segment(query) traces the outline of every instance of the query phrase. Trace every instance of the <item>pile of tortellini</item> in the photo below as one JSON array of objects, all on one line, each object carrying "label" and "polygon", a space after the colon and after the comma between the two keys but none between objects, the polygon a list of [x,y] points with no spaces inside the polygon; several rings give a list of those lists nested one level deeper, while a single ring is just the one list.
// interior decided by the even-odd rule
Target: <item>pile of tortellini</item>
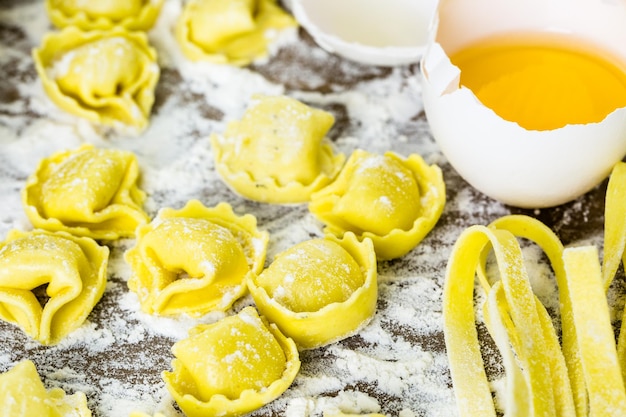
[{"label": "pile of tortellini", "polygon": [[[147,33],[154,25],[160,13],[164,0],[116,0],[108,1],[46,0],[46,9],[53,24],[61,30],[45,35],[40,46],[32,51],[35,65],[46,92],[52,101],[63,110],[98,124],[123,128],[128,131],[141,132],[147,127],[155,97],[154,93],[160,74],[157,52],[149,43]],[[295,20],[277,5],[277,0],[192,0],[187,2],[174,30],[181,49],[188,59],[196,61],[202,60],[216,63],[243,66],[268,54],[268,46],[275,31],[297,25]]]},{"label": "pile of tortellini", "polygon": [[[150,315],[198,317],[214,311],[227,312],[236,300],[249,293],[255,304],[217,322],[192,328],[188,338],[173,344],[173,371],[163,373],[164,382],[181,408],[190,417],[216,414],[235,415],[249,412],[273,400],[288,388],[300,370],[299,350],[320,347],[354,334],[369,322],[375,313],[377,298],[377,260],[402,256],[417,244],[436,223],[446,198],[440,168],[426,165],[417,154],[406,159],[391,153],[375,155],[357,149],[348,160],[335,153],[324,137],[334,120],[332,115],[285,96],[257,96],[242,120],[231,123],[225,134],[211,137],[217,167],[226,182],[241,194],[268,203],[308,203],[312,214],[327,225],[324,237],[304,241],[280,253],[265,267],[269,233],[258,229],[256,218],[250,214],[239,215],[224,201],[211,208],[194,199],[180,209],[162,208],[152,220],[141,208],[146,196],[138,184],[140,171],[135,155],[128,151],[98,148],[88,144],[44,158],[26,183],[21,195],[26,213],[35,228],[32,232],[12,231],[0,246],[0,318],[20,326],[27,334],[45,344],[56,343],[82,323],[104,293],[109,248],[96,242],[135,237],[135,244],[124,255],[132,270],[127,287],[137,295],[142,310]],[[258,161],[272,161],[267,167]]]}]

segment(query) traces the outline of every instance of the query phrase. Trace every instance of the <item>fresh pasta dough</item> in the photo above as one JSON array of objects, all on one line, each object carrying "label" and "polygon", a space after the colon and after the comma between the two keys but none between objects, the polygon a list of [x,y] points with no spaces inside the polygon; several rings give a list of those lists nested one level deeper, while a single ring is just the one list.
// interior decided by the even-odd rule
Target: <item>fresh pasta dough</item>
[{"label": "fresh pasta dough", "polygon": [[148,30],[153,26],[159,14],[163,4],[163,0],[107,0],[103,1],[65,0],[46,0],[46,7],[48,15],[55,26],[62,28],[69,26],[75,26],[84,30],[109,29],[115,26],[120,26],[130,30]]},{"label": "fresh pasta dough", "polygon": [[372,238],[378,259],[384,260],[403,256],[418,244],[430,231],[439,219],[445,204],[445,186],[440,169],[435,165],[427,165],[419,155],[413,154],[405,159],[391,152],[379,155],[356,149],[350,157],[334,182],[312,194],[309,206],[310,212],[326,225],[325,232],[340,236],[349,231],[362,238]]},{"label": "fresh pasta dough", "polygon": [[314,239],[302,242],[278,254],[268,268],[258,275],[252,274],[248,275],[248,287],[259,311],[272,322],[278,326],[284,334],[294,339],[300,349],[309,349],[325,345],[353,334],[369,322],[376,309],[377,287],[376,257],[372,243],[368,238],[361,242],[350,232],[340,239],[330,235],[322,239]]},{"label": "fresh pasta dough", "polygon": [[331,182],[340,170],[345,158],[343,154],[334,154],[332,147],[324,141],[325,136],[334,123],[334,117],[330,113],[312,107],[286,96],[256,96],[241,119],[230,123],[223,135],[212,135],[211,140],[216,162],[216,169],[227,184],[244,197],[254,200],[272,203],[296,203],[308,201],[311,194]]},{"label": "fresh pasta dough", "polygon": [[69,396],[60,388],[46,389],[38,373],[34,363],[30,360],[23,360],[5,373],[0,374],[0,408],[4,416],[17,417],[91,417],[92,414],[87,405],[87,400],[84,392],[77,392]]},{"label": "fresh pasta dough", "polygon": [[141,132],[147,126],[154,99],[154,92],[160,73],[155,49],[150,46],[146,34],[142,32],[130,32],[118,26],[109,30],[82,31],[72,25],[60,31],[47,34],[44,38],[40,47],[32,50],[37,70],[47,94],[54,103],[67,112],[103,125],[132,128]]},{"label": "fresh pasta dough", "polygon": [[190,331],[189,337],[176,343],[172,349],[175,358],[172,362],[173,372],[164,372],[163,377],[168,389],[184,413],[189,417],[202,417],[211,415],[230,416],[241,415],[261,407],[281,395],[292,383],[299,370],[300,364],[298,352],[295,343],[257,313],[254,307],[246,307],[237,314],[208,325],[199,325]]},{"label": "fresh pasta dough", "polygon": [[152,223],[139,227],[136,245],[125,253],[125,258],[133,271],[127,286],[138,295],[142,309],[148,314],[174,315],[186,313],[195,317],[214,310],[224,311],[246,292],[244,278],[250,271],[259,272],[264,266],[268,234],[257,229],[256,220],[252,215],[236,216],[228,203],[222,203],[213,208],[207,208],[195,199],[179,210],[162,209]]},{"label": "fresh pasta dough", "polygon": [[135,155],[131,152],[113,149],[100,149],[87,144],[74,150],[62,151],[43,159],[35,172],[27,180],[26,185],[22,192],[22,200],[29,219],[35,227],[53,231],[62,230],[78,235],[107,240],[133,236],[138,225],[147,223],[148,217],[141,207],[145,196],[137,184],[139,170]]},{"label": "fresh pasta dough", "polygon": [[276,0],[191,0],[186,5],[178,21],[176,29],[176,36],[183,52],[188,58],[195,61],[202,60],[224,64],[241,65],[247,65],[256,59],[264,57],[268,54],[268,46],[272,39],[272,33],[297,25],[293,17],[279,7]]},{"label": "fresh pasta dough", "polygon": [[44,344],[55,344],[83,323],[104,292],[109,251],[107,247],[98,245],[93,239],[82,237],[76,237],[64,232],[55,233],[39,230],[23,232],[14,229],[0,245],[0,319],[19,326],[26,334]]}]

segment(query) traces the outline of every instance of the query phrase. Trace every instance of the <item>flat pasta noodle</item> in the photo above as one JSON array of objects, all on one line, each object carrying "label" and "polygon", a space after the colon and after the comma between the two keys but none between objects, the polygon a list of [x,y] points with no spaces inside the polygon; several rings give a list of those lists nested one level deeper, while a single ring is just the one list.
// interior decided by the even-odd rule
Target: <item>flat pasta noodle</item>
[{"label": "flat pasta noodle", "polygon": [[345,159],[343,153],[335,154],[332,147],[324,138],[334,122],[334,117],[330,113],[307,105],[291,97],[256,95],[241,119],[230,122],[222,135],[214,134],[211,137],[217,171],[225,182],[237,193],[249,199],[263,202],[284,204],[308,202],[311,194],[329,184],[338,173]]},{"label": "flat pasta noodle", "polygon": [[[107,278],[108,248],[97,244],[93,239],[73,236],[63,232],[54,233],[38,230],[31,232],[23,232],[14,229],[7,236],[6,240],[0,244],[0,319],[15,324],[31,337],[46,345],[57,343],[82,324],[104,293]],[[37,288],[42,288],[45,293],[43,305],[37,297]]]},{"label": "flat pasta noodle", "polygon": [[164,372],[163,377],[168,389],[180,407],[188,417],[203,417],[208,415],[237,416],[254,410],[272,401],[284,392],[292,383],[300,368],[300,361],[295,343],[279,331],[277,327],[258,315],[254,307],[246,307],[237,314],[208,325],[198,325],[190,331],[189,337],[178,342],[172,348],[175,358],[172,362],[173,370]]},{"label": "flat pasta noodle", "polygon": [[75,235],[91,237],[95,239],[110,240],[134,236],[136,227],[147,222],[149,218],[141,207],[146,195],[138,186],[139,168],[135,155],[131,152],[112,149],[102,149],[86,144],[74,150],[61,151],[41,160],[35,172],[29,176],[22,192],[22,201],[28,218],[35,227],[52,231],[66,231]]},{"label": "flat pasta noodle", "polygon": [[42,417],[61,417],[65,416],[80,417],[91,417],[92,413],[88,408],[86,396],[83,392],[77,392],[69,396],[60,388],[46,389],[38,373],[34,363],[30,360],[23,360],[6,372],[0,374],[0,409],[2,409],[3,415],[15,417],[27,417],[31,416]]},{"label": "flat pasta noodle", "polygon": [[325,224],[325,232],[340,236],[347,232],[352,232],[360,238],[372,239],[378,259],[385,260],[401,257],[417,246],[434,227],[439,219],[445,205],[445,185],[440,168],[435,165],[428,165],[419,154],[412,154],[406,159],[391,152],[380,155],[358,149],[353,152],[337,177],[331,184],[312,194],[309,209],[312,214]]},{"label": "flat pasta noodle", "polygon": [[600,266],[597,249],[591,245],[582,247],[565,249],[563,258],[568,279],[568,287],[572,301],[574,320],[577,332],[583,372],[589,399],[589,416],[611,416],[626,415],[626,393],[618,359],[607,301],[603,286]]},{"label": "flat pasta noodle", "polygon": [[[300,349],[310,349],[326,345],[354,334],[370,321],[375,312],[378,292],[377,283],[376,259],[372,243],[369,239],[360,242],[353,233],[348,233],[341,239],[328,235],[323,239],[315,239],[302,242],[280,253],[261,274],[250,274],[247,278],[247,285],[259,311],[272,322],[276,324],[284,334],[292,338]],[[328,325],[332,319],[333,325]]]},{"label": "flat pasta noodle", "polygon": [[[473,298],[474,270],[487,296],[484,311],[485,322],[503,357],[507,380],[506,413],[512,416],[553,416],[618,415],[626,413],[626,397],[597,255],[597,249],[590,247],[564,249],[556,235],[538,220],[525,216],[505,216],[492,223],[489,227],[473,226],[460,235],[450,258],[444,292],[444,328],[460,415],[465,416],[491,415],[495,412],[484,370],[468,369],[469,363],[483,365],[474,327]],[[559,342],[547,311],[532,292],[522,265],[522,254],[515,236],[532,240],[544,250],[553,268],[559,291],[562,331],[562,347]],[[501,279],[492,285],[486,275],[487,251],[494,251]]]},{"label": "flat pasta noodle", "polygon": [[247,274],[260,272],[264,264],[267,244],[269,239],[268,233],[257,229],[256,220],[252,215],[236,216],[228,203],[221,203],[210,209],[197,200],[191,200],[180,210],[163,208],[151,223],[138,228],[136,244],[125,253],[125,259],[131,267],[131,277],[128,282],[129,288],[138,295],[142,310],[149,314],[170,315],[188,314],[192,316],[198,316],[211,311],[225,311],[238,299],[244,295],[247,289],[244,280]]},{"label": "flat pasta noodle", "polygon": [[276,0],[191,0],[185,6],[176,25],[176,37],[183,53],[190,59],[196,61],[204,61],[241,66],[248,65],[253,61],[268,55],[268,47],[272,39],[270,33],[297,26],[295,19],[278,5]]},{"label": "flat pasta noodle", "polygon": [[48,33],[43,39],[41,45],[33,50],[33,56],[36,68],[48,97],[59,107],[67,112],[101,125],[112,126],[134,133],[139,133],[147,127],[154,101],[154,91],[160,75],[156,50],[149,45],[146,33],[129,31],[119,26],[106,30],[83,31],[74,26],[69,26],[60,31]]},{"label": "flat pasta noodle", "polygon": [[96,1],[66,0],[46,0],[46,11],[53,24],[59,28],[70,26],[75,26],[84,30],[98,30],[109,29],[118,26],[131,30],[149,30],[154,24],[160,13],[164,0],[118,0]]}]

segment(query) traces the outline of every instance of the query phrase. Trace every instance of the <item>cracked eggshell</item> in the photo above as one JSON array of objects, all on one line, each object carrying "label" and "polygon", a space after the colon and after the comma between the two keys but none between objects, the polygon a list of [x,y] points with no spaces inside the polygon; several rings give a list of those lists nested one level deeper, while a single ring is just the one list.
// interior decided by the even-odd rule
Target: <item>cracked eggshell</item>
[{"label": "cracked eggshell", "polygon": [[428,31],[438,0],[290,0],[290,6],[297,20],[311,35],[320,46],[328,51],[360,63],[382,66],[393,66],[419,62],[428,38]]},{"label": "cracked eggshell", "polygon": [[526,130],[513,122],[506,121],[481,103],[471,90],[459,85],[460,70],[450,62],[449,55],[467,44],[484,37],[507,31],[551,30],[574,34],[600,46],[626,64],[626,3],[585,0],[557,0],[547,3],[542,0],[527,0],[513,3],[490,0],[441,0],[434,20],[427,48],[421,60],[422,90],[424,108],[434,137],[449,162],[464,179],[481,192],[506,204],[526,208],[539,208],[555,206],[575,199],[593,188],[606,178],[612,167],[626,155],[626,108],[618,108],[599,123],[568,125],[558,129],[541,131]]}]

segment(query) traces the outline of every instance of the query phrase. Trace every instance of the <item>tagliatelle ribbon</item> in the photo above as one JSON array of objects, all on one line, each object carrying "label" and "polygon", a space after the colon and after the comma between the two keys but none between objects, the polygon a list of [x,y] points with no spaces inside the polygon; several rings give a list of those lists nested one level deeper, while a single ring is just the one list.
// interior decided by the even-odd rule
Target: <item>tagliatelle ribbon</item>
[{"label": "tagliatelle ribbon", "polygon": [[[602,278],[605,290],[608,291],[610,285],[615,275],[621,260],[626,269],[626,163],[620,161],[613,169],[607,187],[605,205],[605,225],[604,240],[603,273]],[[622,377],[626,384],[626,315],[623,314],[621,327],[618,339],[617,348],[618,359],[622,369]]]},{"label": "tagliatelle ribbon", "polygon": [[[611,331],[608,306],[603,288],[598,257],[589,256],[590,249],[565,249],[555,234],[538,220],[525,216],[506,216],[487,226],[471,226],[459,237],[450,257],[444,289],[444,332],[458,409],[461,417],[495,416],[496,412],[483,363],[476,329],[474,309],[474,279],[476,275],[487,296],[484,306],[485,323],[502,355],[507,381],[506,415],[523,417],[546,416],[609,416],[626,415],[626,394],[619,372],[618,359]],[[552,264],[559,291],[562,331],[562,347],[559,342],[549,314],[532,291],[523,262],[522,251],[516,237],[530,239],[543,249]],[[486,261],[488,251],[493,251],[501,279],[490,285],[486,272]],[[595,350],[590,348],[593,339],[604,346]],[[599,335],[590,333],[590,329],[598,329]],[[612,370],[607,370],[605,364],[614,364]],[[587,291],[595,295],[585,299]]]}]

